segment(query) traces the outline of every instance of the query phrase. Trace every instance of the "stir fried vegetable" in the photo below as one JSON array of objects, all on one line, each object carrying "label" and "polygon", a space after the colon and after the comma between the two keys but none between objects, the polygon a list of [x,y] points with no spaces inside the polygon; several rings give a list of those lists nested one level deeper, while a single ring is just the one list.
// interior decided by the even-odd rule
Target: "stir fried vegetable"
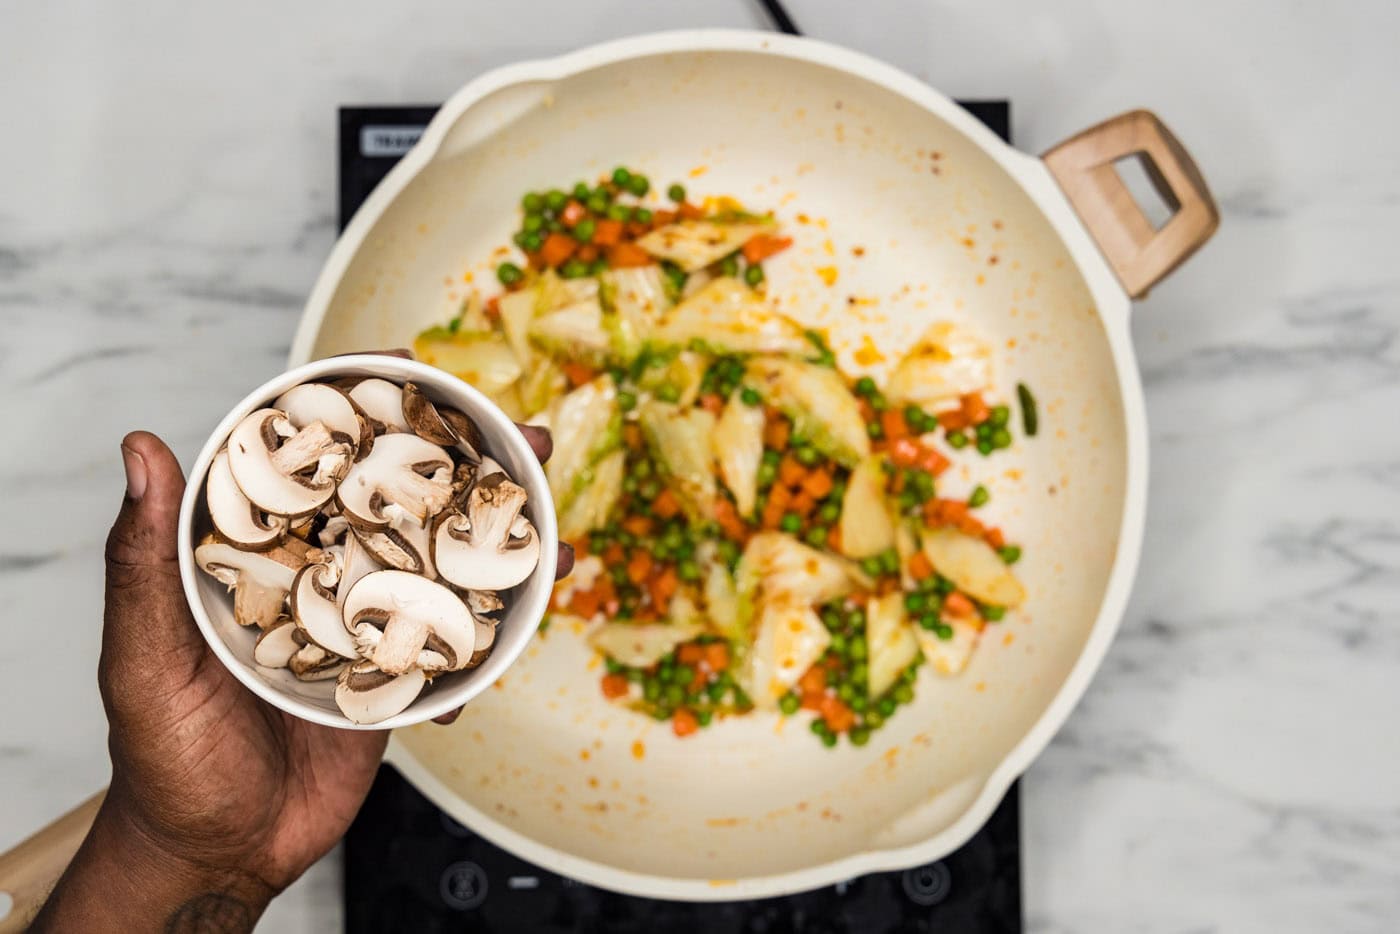
[{"label": "stir fried vegetable", "polygon": [[[843,735],[858,747],[913,697],[920,666],[949,677],[966,670],[984,629],[1024,602],[1027,592],[1012,571],[1023,551],[985,518],[998,508],[991,488],[947,471],[956,461],[1012,447],[1012,409],[993,380],[991,345],[969,329],[943,321],[933,325],[884,378],[848,376],[825,336],[773,308],[764,264],[780,263],[792,243],[771,215],[754,215],[727,197],[693,203],[678,183],[658,202],[645,175],[621,166],[596,182],[526,193],[514,242],[525,254],[496,265],[500,296],[470,296],[453,322],[422,332],[414,346],[420,357],[475,384],[516,418],[551,428],[555,452],[546,467],[563,538],[576,546],[576,573],[557,587],[551,612],[588,622],[588,643],[605,658],[601,693],[688,736],[724,717],[760,710],[810,718],[813,735],[830,747]],[[1039,417],[1030,389],[1017,383],[1014,394],[1025,436],[1036,434]]]}]

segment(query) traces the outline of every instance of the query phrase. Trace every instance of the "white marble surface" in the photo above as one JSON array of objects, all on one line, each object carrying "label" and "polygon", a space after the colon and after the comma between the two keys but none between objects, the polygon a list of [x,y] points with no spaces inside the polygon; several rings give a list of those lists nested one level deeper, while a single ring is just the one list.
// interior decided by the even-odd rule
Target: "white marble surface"
[{"label": "white marble surface", "polygon": [[[791,1],[791,10],[808,32],[884,57],[954,95],[1013,98],[1017,142],[1034,152],[1107,115],[1140,104],[1157,110],[1198,155],[1225,217],[1217,239],[1133,313],[1152,424],[1153,480],[1143,570],[1121,635],[1082,705],[1025,781],[1025,910],[1032,931],[1391,931],[1400,915],[1400,442],[1395,431],[1400,375],[1400,282],[1394,273],[1400,202],[1400,131],[1394,122],[1400,6],[1385,1],[1273,6],[1237,0],[934,3]],[[362,2],[200,4],[55,2],[6,6],[0,38],[0,375],[9,440],[0,446],[0,486],[9,532],[0,543],[0,780],[0,847],[6,847],[106,782],[105,726],[93,679],[100,627],[101,545],[121,493],[117,440],[138,425],[161,432],[187,461],[231,400],[280,368],[303,299],[334,238],[334,107],[340,103],[437,101],[484,68],[629,33],[688,25],[760,26],[747,0],[563,2]],[[263,931],[339,929],[339,867],[329,858],[274,905]],[[60,644],[73,659],[59,679],[34,660]]]}]

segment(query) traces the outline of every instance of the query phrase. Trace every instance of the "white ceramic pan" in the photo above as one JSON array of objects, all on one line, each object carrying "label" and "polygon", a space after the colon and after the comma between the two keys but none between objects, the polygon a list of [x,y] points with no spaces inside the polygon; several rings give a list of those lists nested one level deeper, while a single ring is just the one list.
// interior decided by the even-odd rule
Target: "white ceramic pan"
[{"label": "white ceramic pan", "polygon": [[[609,705],[599,694],[597,662],[569,626],[557,626],[450,728],[423,725],[395,733],[388,759],[452,816],[528,860],[589,883],[646,896],[707,900],[775,895],[940,858],[968,839],[1063,723],[1103,657],[1120,619],[1137,562],[1145,507],[1147,457],[1144,409],[1128,328],[1129,304],[1208,239],[1218,222],[1214,204],[1190,158],[1152,114],[1138,111],[1109,120],[1037,158],[1007,147],[948,98],[889,66],[835,46],[760,32],[680,32],[634,38],[488,73],[448,101],[417,146],[374,192],[335,247],[308,303],[289,362],[375,347],[405,346],[422,327],[451,317],[471,276],[484,282],[496,247],[509,241],[521,192],[593,176],[620,163],[641,168],[658,184],[680,179],[696,194],[733,194],[757,208],[774,207],[798,245],[767,265],[771,289],[790,315],[829,328],[844,367],[876,373],[934,319],[964,322],[995,343],[1000,395],[1024,380],[1041,400],[1041,435],[992,460],[990,516],[1025,547],[1026,606],[986,635],[967,672],[953,680],[922,673],[914,705],[902,709],[864,748],[825,749],[802,726],[763,716],[728,721],[681,741],[661,725]],[[1114,160],[1138,154],[1175,214],[1154,230],[1113,170]]]}]

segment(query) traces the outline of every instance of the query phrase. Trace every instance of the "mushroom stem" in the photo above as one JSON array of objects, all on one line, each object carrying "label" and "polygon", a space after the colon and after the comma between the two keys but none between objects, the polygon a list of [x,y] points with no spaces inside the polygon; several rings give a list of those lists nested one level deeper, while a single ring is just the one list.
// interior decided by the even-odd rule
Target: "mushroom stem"
[{"label": "mushroom stem", "polygon": [[[348,451],[348,445],[336,441],[324,423],[316,421],[293,433],[281,446],[276,448],[271,455],[272,465],[281,473],[290,475],[301,472],[315,463],[319,475],[325,467],[325,459],[332,456],[342,458]],[[282,436],[281,426],[277,425],[278,436]]]}]

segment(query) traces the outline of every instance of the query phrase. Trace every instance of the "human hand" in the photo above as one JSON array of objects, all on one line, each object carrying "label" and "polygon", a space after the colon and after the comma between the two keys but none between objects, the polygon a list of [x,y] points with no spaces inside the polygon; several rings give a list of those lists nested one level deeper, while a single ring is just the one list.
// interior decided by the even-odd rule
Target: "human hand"
[{"label": "human hand", "polygon": [[[106,602],[99,684],[110,725],[111,787],[90,834],[35,923],[35,930],[165,927],[170,930],[250,929],[270,898],[291,883],[342,836],[367,793],[387,742],[387,733],[340,730],[303,721],[265,704],[240,684],[210,651],[189,613],[179,575],[176,534],[184,481],[176,458],[156,436],[138,431],[123,440],[128,493],[108,540]],[[521,427],[542,461],[552,448],[547,431]],[[559,576],[572,568],[572,551],[565,546],[560,553]]]}]

